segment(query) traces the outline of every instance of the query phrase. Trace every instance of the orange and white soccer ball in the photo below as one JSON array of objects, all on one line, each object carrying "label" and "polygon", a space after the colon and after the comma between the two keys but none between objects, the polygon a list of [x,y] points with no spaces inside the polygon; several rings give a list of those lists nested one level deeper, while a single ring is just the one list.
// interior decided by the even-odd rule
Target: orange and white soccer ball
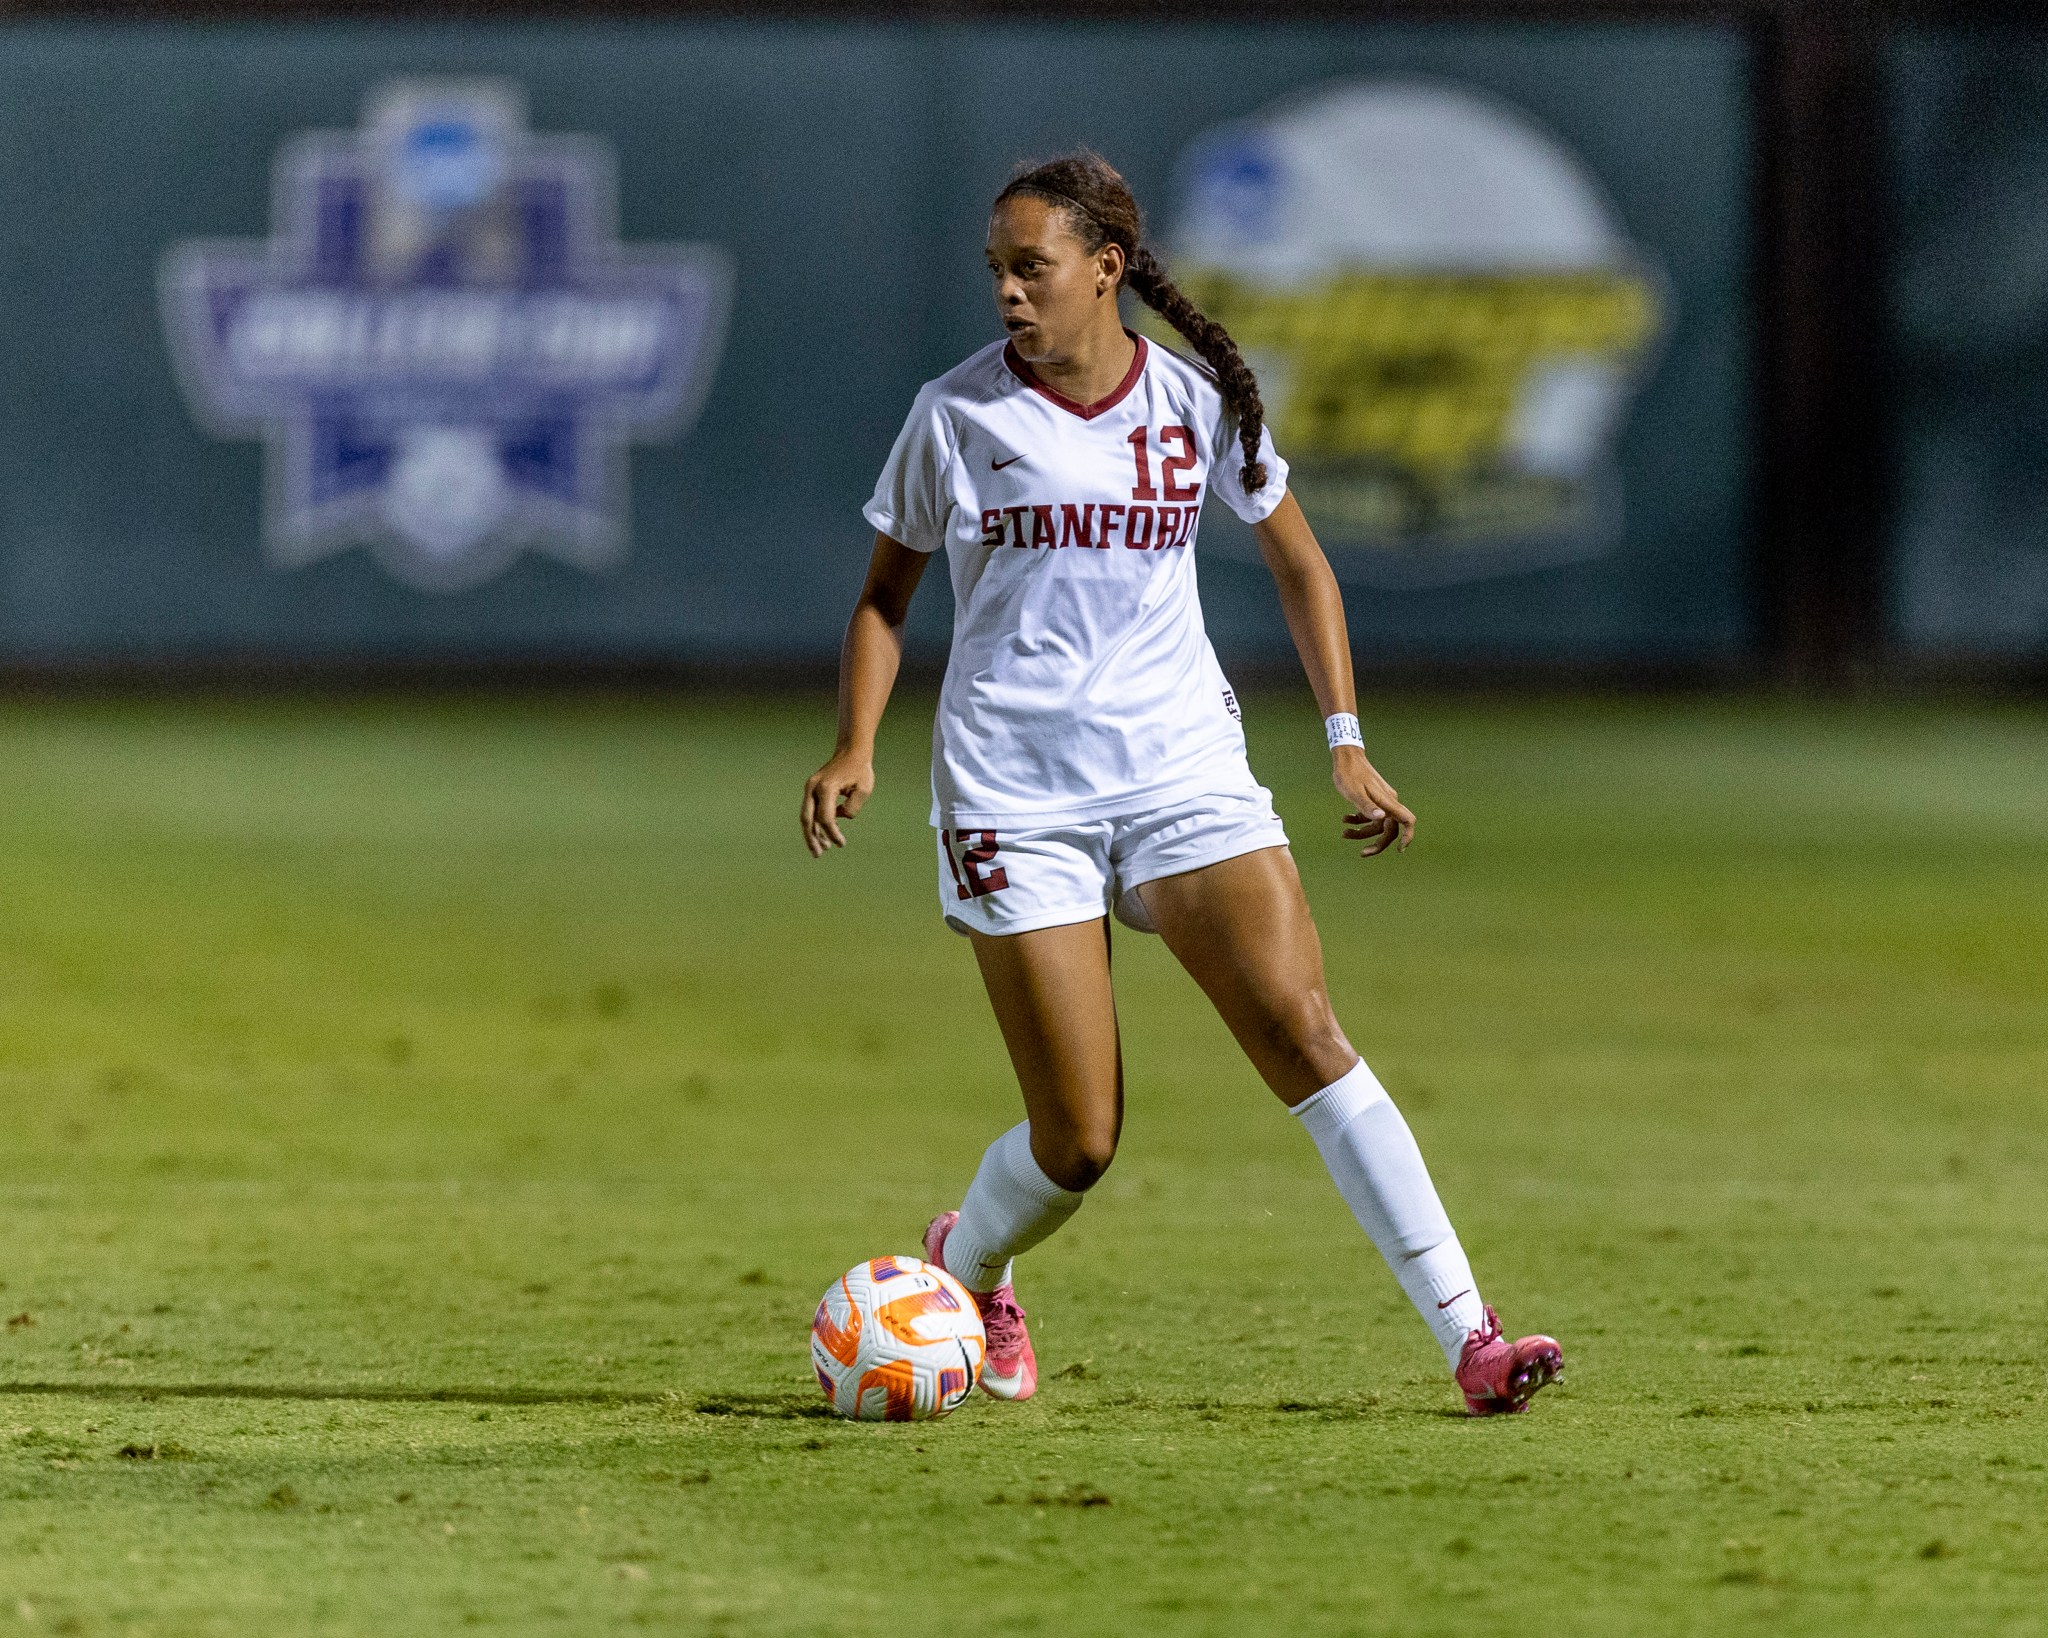
[{"label": "orange and white soccer ball", "polygon": [[934,1419],[950,1413],[974,1390],[987,1351],[984,1330],[974,1298],[953,1276],[933,1265],[911,1257],[881,1257],[854,1266],[828,1289],[817,1307],[811,1330],[811,1354],[818,1381],[836,1413],[849,1419],[899,1421]]}]

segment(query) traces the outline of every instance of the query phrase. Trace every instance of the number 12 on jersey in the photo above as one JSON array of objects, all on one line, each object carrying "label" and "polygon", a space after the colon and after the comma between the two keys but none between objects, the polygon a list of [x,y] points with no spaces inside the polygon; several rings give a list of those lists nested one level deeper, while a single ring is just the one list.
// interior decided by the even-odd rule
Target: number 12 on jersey
[{"label": "number 12 on jersey", "polygon": [[[1188,502],[1197,498],[1199,486],[1183,486],[1177,481],[1197,464],[1192,431],[1184,425],[1170,425],[1159,429],[1158,440],[1163,455],[1171,445],[1178,444],[1179,454],[1167,454],[1160,467],[1164,485],[1163,499],[1170,502]],[[1126,441],[1133,447],[1137,482],[1131,493],[1135,501],[1154,501],[1163,498],[1153,485],[1149,445],[1151,436],[1149,429],[1141,426],[1132,432]]]}]

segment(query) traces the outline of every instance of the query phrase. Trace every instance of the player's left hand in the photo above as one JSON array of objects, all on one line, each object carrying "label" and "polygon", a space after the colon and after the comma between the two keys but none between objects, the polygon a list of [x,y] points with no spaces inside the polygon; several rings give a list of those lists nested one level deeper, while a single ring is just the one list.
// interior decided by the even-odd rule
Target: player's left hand
[{"label": "player's left hand", "polygon": [[1356,746],[1340,746],[1333,754],[1333,783],[1354,809],[1344,817],[1346,839],[1367,842],[1360,855],[1368,859],[1391,847],[1404,852],[1414,836],[1416,821],[1413,812],[1399,801],[1398,794]]}]

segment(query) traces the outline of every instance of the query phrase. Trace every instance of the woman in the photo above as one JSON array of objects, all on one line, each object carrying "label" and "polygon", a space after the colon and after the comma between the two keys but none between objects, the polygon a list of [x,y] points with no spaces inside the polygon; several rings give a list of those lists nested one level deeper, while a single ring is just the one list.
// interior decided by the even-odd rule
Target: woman
[{"label": "woman", "polygon": [[[1558,1344],[1540,1335],[1509,1342],[1484,1303],[1405,1122],[1341,1031],[1328,1000],[1318,939],[1280,821],[1248,767],[1237,707],[1204,633],[1191,553],[1205,487],[1252,524],[1325,722],[1347,835],[1370,857],[1411,840],[1416,820],[1363,754],[1341,596],[1266,432],[1256,381],[1227,334],[1197,310],[1143,245],[1140,211],[1119,173],[1086,151],[1020,172],[994,201],[986,252],[1006,336],[921,390],[865,513],[878,535],[843,649],[837,748],[803,791],[802,834],[813,857],[846,844],[842,828],[873,792],[873,741],[899,666],[904,614],[932,552],[946,548],[957,602],[954,640],[935,727],[932,813],[943,918],[969,937],[1022,1089],[1028,1119],[990,1145],[958,1211],[940,1214],[925,1231],[926,1254],[977,1295],[989,1341],[982,1387],[1001,1400],[1030,1397],[1037,1368],[1009,1263],[1064,1224],[1111,1162],[1122,1122],[1122,1068],[1110,973],[1108,914],[1160,937],[1209,997],[1261,1076],[1311,1133],[1342,1195],[1440,1342],[1472,1414],[1518,1411],[1562,1369]],[[1117,296],[1125,287],[1161,315],[1204,362],[1153,345],[1122,327]]]}]

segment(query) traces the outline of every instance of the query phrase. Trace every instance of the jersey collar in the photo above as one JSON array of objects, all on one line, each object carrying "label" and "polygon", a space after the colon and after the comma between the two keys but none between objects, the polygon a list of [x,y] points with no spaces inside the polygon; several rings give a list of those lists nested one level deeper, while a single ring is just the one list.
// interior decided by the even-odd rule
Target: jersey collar
[{"label": "jersey collar", "polygon": [[1020,381],[1062,409],[1085,420],[1092,420],[1117,406],[1131,391],[1141,376],[1148,357],[1148,343],[1145,337],[1125,329],[1136,344],[1133,359],[1124,378],[1111,393],[1091,404],[1084,405],[1061,393],[1041,380],[1016,351],[1013,343],[1006,342],[1003,354],[1005,364]]}]

